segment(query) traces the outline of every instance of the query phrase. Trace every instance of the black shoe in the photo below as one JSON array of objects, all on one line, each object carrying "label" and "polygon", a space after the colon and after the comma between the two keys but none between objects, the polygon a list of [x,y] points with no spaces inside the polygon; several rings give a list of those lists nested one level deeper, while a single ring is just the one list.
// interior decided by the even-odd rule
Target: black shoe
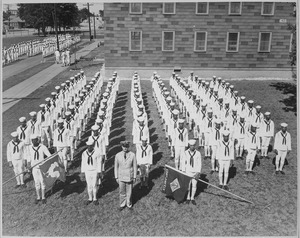
[{"label": "black shoe", "polygon": [[46,204],[46,199],[42,199],[41,202],[42,200],[42,204]]},{"label": "black shoe", "polygon": [[127,208],[131,211],[133,211],[133,207],[131,206]]},{"label": "black shoe", "polygon": [[28,187],[24,184],[23,184],[19,187],[24,188]]},{"label": "black shoe", "polygon": [[193,205],[197,205],[196,204],[195,200],[191,200],[191,202]]},{"label": "black shoe", "polygon": [[227,190],[228,192],[229,188],[227,185],[225,185],[223,186],[224,190]]},{"label": "black shoe", "polygon": [[275,174],[279,174],[280,172],[279,171],[275,171]]},{"label": "black shoe", "polygon": [[223,185],[219,185],[218,187],[222,189],[223,189]]},{"label": "black shoe", "polygon": [[285,173],[286,172],[280,171],[280,173],[284,175]]},{"label": "black shoe", "polygon": [[99,205],[99,204],[98,200],[94,201],[93,202],[94,205]]},{"label": "black shoe", "polygon": [[119,211],[121,211],[125,209],[125,207],[119,207]]},{"label": "black shoe", "polygon": [[189,204],[190,204],[190,200],[187,200],[186,203]]},{"label": "black shoe", "polygon": [[14,188],[18,188],[22,185],[17,184]]},{"label": "black shoe", "polygon": [[211,170],[210,174],[212,174],[216,171],[213,170]]},{"label": "black shoe", "polygon": [[247,175],[248,175],[249,171],[247,171],[243,172]]},{"label": "black shoe", "polygon": [[89,200],[84,202],[85,205],[88,205],[93,202]]},{"label": "black shoe", "polygon": [[34,204],[38,204],[41,200],[39,199],[35,199]]},{"label": "black shoe", "polygon": [[255,175],[255,172],[254,171],[250,171],[251,174]]}]

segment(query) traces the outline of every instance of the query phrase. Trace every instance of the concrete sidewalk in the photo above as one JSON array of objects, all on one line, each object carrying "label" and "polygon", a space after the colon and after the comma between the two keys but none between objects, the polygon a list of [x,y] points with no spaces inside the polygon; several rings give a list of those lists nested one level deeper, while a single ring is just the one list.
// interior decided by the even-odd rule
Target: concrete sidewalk
[{"label": "concrete sidewalk", "polygon": [[[53,64],[53,65],[22,82],[14,86],[3,92],[2,99],[2,113],[4,112],[17,103],[22,99],[26,97],[57,75],[67,69],[69,67],[62,67],[61,64]],[[91,52],[91,51],[97,47],[99,40],[98,40],[76,52],[76,59],[85,56]]]}]

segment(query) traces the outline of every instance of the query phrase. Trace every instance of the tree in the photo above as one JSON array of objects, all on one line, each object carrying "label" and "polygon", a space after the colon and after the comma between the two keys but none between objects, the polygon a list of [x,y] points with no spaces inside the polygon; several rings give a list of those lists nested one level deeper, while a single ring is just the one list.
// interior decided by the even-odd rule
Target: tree
[{"label": "tree", "polygon": [[79,17],[81,22],[89,18],[87,17],[90,16],[90,17],[94,15],[90,12],[89,12],[87,8],[82,8],[84,9],[79,10]]},{"label": "tree", "polygon": [[[295,71],[294,69],[296,65],[297,59],[297,55],[296,38],[296,24],[294,24],[288,23],[288,30],[290,30],[292,35],[291,50],[290,54],[289,55],[290,60],[290,64],[292,68],[292,74],[294,79],[296,79],[297,76]],[[294,10],[292,14],[296,19],[296,3],[291,3],[294,9]]]},{"label": "tree", "polygon": [[49,3],[44,4],[18,4],[19,8],[18,9],[18,15],[21,19],[25,20],[27,24],[33,27],[38,30],[38,32],[42,31],[45,37],[46,33],[46,28],[49,26],[54,28],[54,7],[56,4],[57,16],[57,23],[59,29],[63,28],[65,30],[70,27],[79,25],[79,11],[77,5],[74,3],[55,3],[57,4]]},{"label": "tree", "polygon": [[3,11],[3,21],[9,20],[10,15],[10,11],[8,9],[7,11]]}]

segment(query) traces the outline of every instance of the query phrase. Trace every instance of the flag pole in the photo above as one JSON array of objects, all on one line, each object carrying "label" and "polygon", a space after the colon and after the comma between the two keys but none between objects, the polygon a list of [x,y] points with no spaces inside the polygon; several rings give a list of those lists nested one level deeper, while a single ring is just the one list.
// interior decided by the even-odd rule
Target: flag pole
[{"label": "flag pole", "polygon": [[204,181],[201,179],[196,179],[199,181],[209,185],[220,190],[232,195],[242,200],[252,204],[255,205],[253,202],[248,200],[241,197],[226,190],[219,188],[219,187]]},{"label": "flag pole", "polygon": [[[252,201],[247,200],[241,197],[226,190],[219,188],[219,187],[209,183],[201,179],[196,179],[197,180],[211,186],[227,193],[236,197],[237,197],[242,200],[252,204],[255,205]],[[191,176],[187,174],[182,171],[178,170],[175,168],[168,165],[165,165],[165,167],[167,167],[177,171],[180,173],[181,173],[187,176],[195,179],[196,178],[192,177]]]},{"label": "flag pole", "polygon": [[[38,165],[40,165],[40,164],[48,161],[58,154],[58,152],[59,152],[63,149],[60,150],[56,152],[50,156],[45,159],[47,160],[42,160],[42,161],[38,163],[33,166],[32,165],[29,169],[28,167],[28,170],[33,168]],[[6,184],[10,181],[21,175],[25,173],[26,172],[23,172],[9,179],[3,183],[2,182],[2,186]]]}]

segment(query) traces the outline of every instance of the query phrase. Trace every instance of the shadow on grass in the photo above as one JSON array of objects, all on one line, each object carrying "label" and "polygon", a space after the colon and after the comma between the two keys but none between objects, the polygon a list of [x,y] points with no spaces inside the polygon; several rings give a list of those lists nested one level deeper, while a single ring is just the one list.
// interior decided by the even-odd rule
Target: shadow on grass
[{"label": "shadow on grass", "polygon": [[208,188],[208,185],[205,183],[204,182],[208,182],[207,183],[210,181],[207,179],[207,175],[205,174],[201,174],[200,177],[201,180],[205,181],[203,182],[199,181],[198,181],[197,185],[197,189],[195,195],[195,197],[199,196],[200,193],[204,192],[204,190]]},{"label": "shadow on grass", "polygon": [[119,186],[114,177],[114,167],[111,167],[111,168],[107,170],[103,179],[102,184],[103,186],[99,188],[97,194],[97,198],[99,199],[106,194],[113,191],[117,189],[118,187]]},{"label": "shadow on grass", "polygon": [[160,161],[163,155],[163,153],[162,152],[158,152],[154,154],[153,155],[153,165],[156,165],[158,161]]},{"label": "shadow on grass", "polygon": [[[64,198],[71,194],[75,193],[80,194],[85,190],[86,184],[86,183],[82,181],[80,176],[78,175],[81,173],[77,172],[69,176],[66,177],[66,181],[65,183],[61,182],[57,183],[52,190],[51,194],[50,195],[54,194],[59,191],[62,190],[63,190],[60,196],[62,198]],[[75,180],[75,184],[74,182]]]},{"label": "shadow on grass", "polygon": [[285,108],[284,106],[283,109],[285,112],[290,112],[290,111],[295,113],[296,116],[297,114],[297,88],[296,84],[292,83],[284,82],[278,82],[270,84],[270,86],[275,88],[280,91],[284,94],[290,94],[289,97],[285,98],[279,101],[285,104]]},{"label": "shadow on grass", "polygon": [[157,179],[160,177],[164,174],[164,168],[165,167],[161,166],[154,169],[149,172],[149,179],[148,183],[149,187],[148,189],[146,188],[139,189],[140,185],[140,182],[138,183],[133,187],[132,200],[133,205],[135,204],[144,197],[148,195],[154,186],[155,185],[153,181],[151,181]]}]

